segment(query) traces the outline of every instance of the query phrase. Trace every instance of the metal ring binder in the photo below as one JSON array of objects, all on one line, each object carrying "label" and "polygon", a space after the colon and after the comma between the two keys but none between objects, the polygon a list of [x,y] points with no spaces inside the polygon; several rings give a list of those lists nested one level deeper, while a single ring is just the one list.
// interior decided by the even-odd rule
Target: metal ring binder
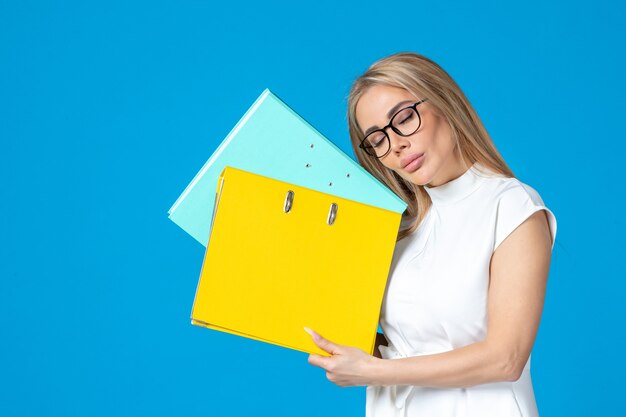
[{"label": "metal ring binder", "polygon": [[291,210],[293,203],[294,196],[294,192],[290,190],[287,193],[284,204],[284,211],[285,213],[289,213]]},{"label": "metal ring binder", "polygon": [[329,225],[333,225],[335,221],[338,206],[336,203],[332,203],[330,207],[328,216],[327,223]]}]

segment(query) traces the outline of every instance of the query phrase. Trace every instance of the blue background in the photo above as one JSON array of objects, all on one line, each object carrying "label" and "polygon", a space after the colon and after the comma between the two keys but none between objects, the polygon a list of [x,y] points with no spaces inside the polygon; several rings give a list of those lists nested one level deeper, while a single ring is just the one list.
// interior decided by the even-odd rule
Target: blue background
[{"label": "blue background", "polygon": [[323,371],[309,366],[305,354],[192,326],[189,317],[204,249],[167,219],[166,212],[218,144],[266,86],[349,154],[345,115],[346,97],[352,80],[377,58],[402,50],[418,51],[436,60],[457,80],[481,115],[496,144],[518,177],[538,190],[560,222],[543,319],[533,354],[533,375],[538,403],[543,416],[618,415],[623,392],[625,299],[622,155],[624,151],[624,2],[572,1],[522,3],[426,1],[377,3],[360,1],[279,3],[149,2],[41,2],[0,0],[0,371],[0,416],[152,416],[189,415],[362,416],[364,409],[364,388],[338,388],[326,381]]}]

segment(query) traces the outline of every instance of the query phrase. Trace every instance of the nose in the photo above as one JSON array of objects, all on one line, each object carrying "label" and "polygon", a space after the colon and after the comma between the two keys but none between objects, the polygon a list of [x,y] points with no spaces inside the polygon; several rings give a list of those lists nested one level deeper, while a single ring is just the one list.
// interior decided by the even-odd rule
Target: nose
[{"label": "nose", "polygon": [[388,129],[387,133],[390,143],[391,151],[397,154],[401,152],[405,148],[410,147],[410,142],[407,137],[402,136],[396,133],[393,129]]}]

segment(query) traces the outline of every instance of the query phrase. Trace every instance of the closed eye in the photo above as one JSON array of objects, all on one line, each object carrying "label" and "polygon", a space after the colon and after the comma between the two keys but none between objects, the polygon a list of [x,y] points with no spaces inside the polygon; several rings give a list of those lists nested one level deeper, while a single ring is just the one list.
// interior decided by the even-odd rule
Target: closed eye
[{"label": "closed eye", "polygon": [[385,138],[385,134],[381,132],[374,132],[368,136],[367,141],[370,145],[371,146],[375,148],[381,146],[384,142]]},{"label": "closed eye", "polygon": [[408,110],[402,112],[398,115],[398,119],[400,119],[397,123],[400,125],[407,123],[414,119],[415,116],[414,112],[410,109],[406,109]]}]

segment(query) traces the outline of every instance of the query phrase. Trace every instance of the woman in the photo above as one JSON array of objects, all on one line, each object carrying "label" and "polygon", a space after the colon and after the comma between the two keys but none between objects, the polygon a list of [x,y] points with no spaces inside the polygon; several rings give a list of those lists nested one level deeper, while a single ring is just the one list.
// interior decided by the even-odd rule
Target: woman
[{"label": "woman", "polygon": [[530,376],[529,358],[540,320],[556,226],[555,219],[534,190],[516,179],[496,149],[478,116],[460,89],[447,73],[431,60],[417,54],[401,53],[379,60],[354,82],[349,98],[348,113],[351,141],[360,163],[404,199],[408,205],[396,247],[381,312],[380,324],[384,334],[375,357],[353,347],[338,345],[309,330],[315,343],[331,356],[310,355],[309,362],[326,370],[328,379],[340,386],[367,385],[366,414],[371,417],[392,416],[537,416],[537,411]]}]

